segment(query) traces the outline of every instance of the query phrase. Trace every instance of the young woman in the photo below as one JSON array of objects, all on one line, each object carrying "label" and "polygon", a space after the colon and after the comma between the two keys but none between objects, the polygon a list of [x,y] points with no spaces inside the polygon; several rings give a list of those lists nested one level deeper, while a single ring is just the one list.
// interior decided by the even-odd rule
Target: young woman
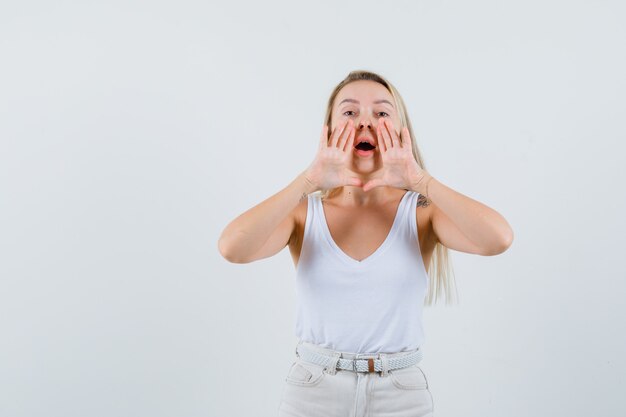
[{"label": "young woman", "polygon": [[513,232],[506,220],[496,211],[442,184],[427,172],[416,144],[404,103],[396,88],[381,76],[368,71],[353,71],[337,85],[330,96],[317,154],[310,166],[282,190],[234,219],[223,231],[218,244],[222,256],[231,262],[247,263],[275,255],[288,245],[296,267],[297,313],[296,322],[296,357],[288,372],[278,414],[291,417],[370,416],[416,417],[433,415],[433,401],[425,374],[419,366],[424,338],[422,326],[422,307],[430,304],[444,289],[449,302],[453,283],[445,270],[448,248],[472,254],[495,255],[504,252],[512,243]]}]

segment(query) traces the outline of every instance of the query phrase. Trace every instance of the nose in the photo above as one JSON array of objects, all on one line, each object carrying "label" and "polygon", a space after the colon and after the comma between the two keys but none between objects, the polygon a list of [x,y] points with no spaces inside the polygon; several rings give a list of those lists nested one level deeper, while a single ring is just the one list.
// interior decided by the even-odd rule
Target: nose
[{"label": "nose", "polygon": [[372,130],[372,125],[370,120],[369,119],[366,121],[361,120],[359,124],[358,123],[359,129],[359,130],[363,129],[366,124],[368,128],[368,129]]}]

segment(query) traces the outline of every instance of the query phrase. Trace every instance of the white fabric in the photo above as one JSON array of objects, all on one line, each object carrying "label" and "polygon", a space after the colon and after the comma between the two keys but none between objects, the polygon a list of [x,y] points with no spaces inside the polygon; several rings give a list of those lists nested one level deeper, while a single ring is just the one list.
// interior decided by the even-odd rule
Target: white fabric
[{"label": "white fabric", "polygon": [[[298,344],[296,351],[297,356],[303,360],[308,362],[317,364],[325,367],[332,365],[333,357],[326,354],[320,353],[315,349],[309,349],[307,343]],[[422,359],[422,352],[420,349],[397,357],[392,357],[386,358],[387,362],[387,370],[400,369],[418,364]],[[338,358],[335,365],[336,369],[350,370],[357,372],[369,372],[369,363],[367,359],[350,359]],[[383,372],[383,358],[375,358],[373,362],[375,372]]]},{"label": "white fabric", "polygon": [[366,353],[397,352],[416,349],[424,343],[425,339],[422,325],[423,304],[427,292],[428,278],[422,258],[417,237],[416,206],[419,193],[408,190],[400,201],[393,224],[386,239],[373,254],[361,261],[352,258],[342,251],[333,239],[327,224],[319,193],[309,194],[302,250],[296,270],[296,311],[295,334],[301,340],[324,347],[345,352]]}]

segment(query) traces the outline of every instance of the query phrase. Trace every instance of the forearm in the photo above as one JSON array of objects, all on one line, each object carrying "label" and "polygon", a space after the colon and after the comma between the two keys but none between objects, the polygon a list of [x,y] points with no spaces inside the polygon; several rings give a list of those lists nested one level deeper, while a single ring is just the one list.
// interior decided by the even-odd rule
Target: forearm
[{"label": "forearm", "polygon": [[425,179],[413,187],[418,192],[425,195],[430,200],[442,211],[467,238],[488,252],[499,251],[500,248],[509,246],[513,239],[513,231],[504,217],[496,211],[482,203],[460,193],[450,188],[426,174]]},{"label": "forearm", "polygon": [[311,193],[316,191],[316,187],[307,180],[305,171],[299,175],[288,185],[277,193],[241,214],[228,224],[221,234],[218,244],[221,254],[236,254],[237,258],[244,259],[251,256],[259,250],[275,230],[285,219],[297,205]]}]

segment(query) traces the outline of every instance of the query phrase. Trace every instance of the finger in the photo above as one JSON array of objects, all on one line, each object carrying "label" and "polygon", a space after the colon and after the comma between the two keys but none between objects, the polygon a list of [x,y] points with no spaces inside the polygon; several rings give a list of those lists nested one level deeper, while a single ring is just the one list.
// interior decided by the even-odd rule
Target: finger
[{"label": "finger", "polygon": [[339,138],[343,133],[347,124],[346,122],[342,122],[341,124],[337,126],[330,141],[329,146],[336,147],[337,147],[337,143]]},{"label": "finger", "polygon": [[381,152],[385,152],[386,151],[386,147],[384,141],[384,139],[382,133],[381,125],[382,121],[380,120],[378,121],[377,128],[378,145],[379,147]]},{"label": "finger", "polygon": [[360,178],[354,177],[350,177],[349,180],[349,185],[353,186],[362,187],[363,185],[362,181]]},{"label": "finger", "polygon": [[389,136],[389,132],[386,130],[385,123],[383,119],[381,119],[381,123],[379,125],[380,132],[381,136],[381,138],[385,146],[385,150],[389,150],[393,147],[392,146]]},{"label": "finger", "polygon": [[380,179],[373,179],[364,184],[362,188],[366,192],[376,187],[384,185]]},{"label": "finger", "polygon": [[348,180],[350,183],[350,185],[359,186],[357,187],[362,187],[364,183],[358,174],[352,170],[348,168],[346,170],[348,178]]},{"label": "finger", "polygon": [[392,147],[401,147],[400,142],[400,141],[397,136],[397,134],[393,125],[392,121],[388,119],[385,119],[385,127]]},{"label": "finger", "polygon": [[410,148],[412,148],[412,139],[410,135],[410,133],[407,127],[404,127],[402,130],[402,144],[407,146]]},{"label": "finger", "polygon": [[355,130],[355,129],[351,120],[349,120],[348,133],[342,140],[339,144],[339,148],[343,150],[344,152],[349,149],[351,149],[354,142]]},{"label": "finger", "polygon": [[327,139],[326,146],[330,146],[332,142],[333,138],[337,133],[338,129],[342,126],[339,125],[337,126],[335,126],[330,133]]},{"label": "finger", "polygon": [[320,138],[319,147],[321,148],[326,146],[328,142],[328,125],[326,124],[324,124]]},{"label": "finger", "polygon": [[339,137],[337,143],[337,147],[342,150],[344,149],[347,138],[351,135],[352,131],[352,127],[351,120],[348,120],[344,129],[342,133]]}]

